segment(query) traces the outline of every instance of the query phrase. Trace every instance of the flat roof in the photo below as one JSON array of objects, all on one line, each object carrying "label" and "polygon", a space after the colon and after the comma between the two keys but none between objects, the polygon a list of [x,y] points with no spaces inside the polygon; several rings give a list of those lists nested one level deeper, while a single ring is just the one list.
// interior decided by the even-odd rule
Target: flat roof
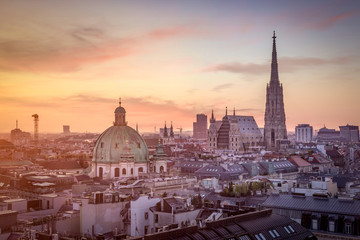
[{"label": "flat roof", "polygon": [[43,194],[38,196],[43,197],[50,197],[51,198],[58,197],[58,195],[54,193],[49,193],[51,194]]},{"label": "flat roof", "polygon": [[0,211],[0,215],[7,215],[12,214],[16,214],[19,212],[12,210],[3,210],[5,211]]},{"label": "flat roof", "polygon": [[19,198],[17,199],[11,199],[5,200],[2,202],[8,203],[15,202],[26,201],[26,199],[23,199]]}]

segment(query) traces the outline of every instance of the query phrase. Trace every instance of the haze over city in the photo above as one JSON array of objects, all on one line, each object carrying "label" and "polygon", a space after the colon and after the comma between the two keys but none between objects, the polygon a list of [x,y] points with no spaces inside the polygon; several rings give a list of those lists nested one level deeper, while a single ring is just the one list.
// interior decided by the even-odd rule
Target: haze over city
[{"label": "haze over city", "polygon": [[25,131],[33,131],[32,114],[37,113],[40,117],[40,132],[61,132],[64,124],[70,125],[73,132],[101,132],[112,124],[114,111],[120,97],[128,113],[127,117],[130,127],[138,123],[140,131],[150,131],[163,126],[164,121],[173,121],[174,126],[191,130],[196,114],[202,112],[210,116],[212,108],[217,119],[222,119],[226,106],[231,110],[236,107],[237,114],[254,116],[260,128],[264,125],[266,85],[269,81],[273,30],[276,31],[280,81],[283,85],[287,129],[293,131],[298,123],[311,123],[315,129],[325,126],[332,128],[347,124],[360,125],[359,96],[360,3],[356,1],[250,1],[85,1],[38,1],[0,1],[0,85],[1,119],[0,132],[8,132],[15,127],[15,121],[19,120],[19,128]]}]

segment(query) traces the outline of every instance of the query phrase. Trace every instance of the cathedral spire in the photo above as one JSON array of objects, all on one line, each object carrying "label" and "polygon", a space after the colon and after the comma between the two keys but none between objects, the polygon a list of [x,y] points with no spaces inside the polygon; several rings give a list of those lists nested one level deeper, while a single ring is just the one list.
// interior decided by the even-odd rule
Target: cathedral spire
[{"label": "cathedral spire", "polygon": [[227,105],[226,108],[226,117],[228,115],[227,112]]},{"label": "cathedral spire", "polygon": [[235,106],[234,108],[233,113],[234,118],[236,115],[235,110]]},{"label": "cathedral spire", "polygon": [[265,114],[264,139],[265,145],[267,150],[273,150],[271,151],[279,150],[281,140],[287,139],[286,121],[284,105],[283,94],[283,88],[279,81],[278,70],[277,56],[276,45],[276,36],[274,31],[272,36],[273,40],[272,60],[271,67],[271,75],[270,84],[267,84],[266,91],[266,101]]},{"label": "cathedral spire", "polygon": [[164,137],[168,137],[167,127],[166,124],[166,120],[165,123],[163,135]]},{"label": "cathedral spire", "polygon": [[270,85],[275,84],[273,83],[279,84],[278,67],[277,59],[276,42],[276,38],[275,31],[273,31],[273,42],[272,57],[271,70],[271,74]]},{"label": "cathedral spire", "polygon": [[215,121],[216,121],[214,117],[214,112],[212,108],[212,115],[211,116],[210,123],[215,123]]},{"label": "cathedral spire", "polygon": [[174,134],[173,129],[172,120],[171,122],[170,133],[170,137],[173,138],[174,138]]}]

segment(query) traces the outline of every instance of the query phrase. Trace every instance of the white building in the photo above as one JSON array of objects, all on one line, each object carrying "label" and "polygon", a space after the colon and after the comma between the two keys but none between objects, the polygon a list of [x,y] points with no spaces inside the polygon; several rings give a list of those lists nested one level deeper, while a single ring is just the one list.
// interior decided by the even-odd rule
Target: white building
[{"label": "white building", "polygon": [[307,143],[311,142],[313,138],[313,127],[308,124],[298,124],[300,125],[296,126],[295,131],[296,138],[296,142]]},{"label": "white building", "polygon": [[124,228],[123,217],[121,213],[125,207],[125,205],[129,203],[128,201],[117,193],[107,192],[96,192],[91,195],[90,199],[82,199],[82,202],[80,206],[80,232],[82,235],[93,236],[93,237],[97,234],[111,232],[116,230],[116,228],[118,232],[124,232]]},{"label": "white building", "polygon": [[160,198],[150,198],[147,196],[141,196],[136,200],[130,201],[130,205],[125,222],[125,229],[128,235],[132,237],[142,236],[154,232],[154,219],[152,214],[150,218],[150,208],[156,206],[156,204],[160,202]]}]

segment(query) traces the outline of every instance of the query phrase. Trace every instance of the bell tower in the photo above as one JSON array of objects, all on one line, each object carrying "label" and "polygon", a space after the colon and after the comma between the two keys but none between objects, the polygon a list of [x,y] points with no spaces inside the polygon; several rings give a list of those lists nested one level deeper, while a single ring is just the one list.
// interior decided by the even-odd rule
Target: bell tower
[{"label": "bell tower", "polygon": [[287,139],[286,120],[284,108],[283,93],[283,87],[279,80],[278,69],[277,57],[276,44],[276,36],[274,30],[273,37],[272,59],[271,68],[271,73],[270,82],[266,88],[266,101],[265,118],[264,137],[265,145],[267,150],[277,150],[279,147],[279,140]]}]

